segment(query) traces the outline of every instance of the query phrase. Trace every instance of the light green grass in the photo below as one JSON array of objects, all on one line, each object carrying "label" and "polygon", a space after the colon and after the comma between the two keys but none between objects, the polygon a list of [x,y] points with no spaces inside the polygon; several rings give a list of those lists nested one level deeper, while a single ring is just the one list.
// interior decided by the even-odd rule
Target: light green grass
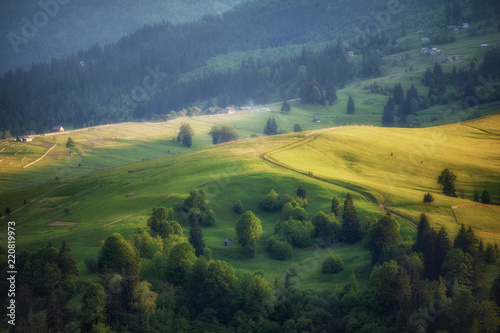
[{"label": "light green grass", "polygon": [[[341,128],[319,133],[297,144],[274,151],[268,155],[283,165],[301,172],[310,172],[333,183],[343,182],[382,192],[387,198],[387,206],[402,216],[416,222],[421,211],[429,213],[432,222],[439,226],[445,226],[453,235],[458,226],[450,206],[470,204],[474,190],[488,189],[490,193],[494,193],[492,197],[494,203],[500,203],[499,191],[500,175],[500,143],[498,139],[500,132],[500,116],[493,116],[474,121],[434,128],[420,129]],[[499,217],[498,211],[492,208],[483,219],[473,214],[460,218],[460,222],[478,228],[487,240],[494,241],[498,239],[500,227],[492,222]],[[441,194],[441,190],[436,181],[439,174],[445,168],[451,169],[457,176],[457,195],[464,194],[464,199],[447,197]],[[430,207],[422,203],[423,194],[431,192],[436,200]]]}]

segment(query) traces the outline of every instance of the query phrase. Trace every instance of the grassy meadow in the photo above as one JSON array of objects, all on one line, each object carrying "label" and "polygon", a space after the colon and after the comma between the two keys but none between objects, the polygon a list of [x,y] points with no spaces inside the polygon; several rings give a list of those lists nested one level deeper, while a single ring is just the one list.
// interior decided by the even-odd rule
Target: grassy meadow
[{"label": "grassy meadow", "polygon": [[[0,194],[0,201],[17,209],[26,200],[26,207],[8,217],[16,222],[18,245],[33,248],[44,245],[51,239],[57,245],[65,238],[73,250],[83,281],[92,281],[98,276],[86,273],[83,262],[88,255],[96,255],[103,240],[114,231],[127,237],[139,227],[144,227],[154,205],[176,208],[187,196],[190,190],[197,187],[203,187],[217,216],[216,226],[203,228],[206,245],[211,249],[214,258],[227,261],[241,272],[264,271],[270,282],[291,267],[296,267],[300,273],[294,279],[300,286],[318,288],[325,283],[343,284],[353,271],[362,282],[369,278],[370,253],[361,244],[323,249],[295,249],[292,259],[285,261],[272,260],[265,250],[265,239],[273,233],[273,227],[280,214],[260,211],[257,204],[271,189],[293,195],[300,184],[307,188],[309,204],[306,209],[311,219],[319,210],[328,211],[332,197],[337,196],[342,204],[347,192],[352,192],[361,222],[382,216],[382,208],[392,210],[400,224],[403,239],[413,238],[420,213],[427,212],[434,227],[444,226],[452,235],[459,229],[451,206],[472,205],[471,196],[475,189],[489,189],[495,204],[500,203],[498,189],[500,170],[499,150],[500,116],[493,116],[459,124],[420,129],[406,129],[370,127],[346,127],[248,139],[124,165],[49,182]],[[257,245],[256,258],[244,258],[237,245],[225,247],[222,240],[229,238],[236,240],[234,226],[239,217],[231,210],[237,198],[241,200],[245,210],[252,210],[262,220],[264,235]],[[459,222],[472,226],[485,242],[499,241],[500,233],[497,223],[499,212],[497,206],[456,208]],[[464,189],[464,199],[444,197],[436,181],[438,175],[446,166],[457,174],[457,193]],[[341,256],[348,268],[336,276],[321,275],[320,262],[332,251]],[[431,192],[437,200],[431,205],[422,204],[423,193]],[[177,218],[187,234],[190,230],[183,216],[177,211]]]},{"label": "grassy meadow", "polygon": [[[428,92],[420,80],[426,69],[433,65],[433,57],[418,57],[419,42],[416,35],[407,35],[407,41],[414,48],[399,54],[406,60],[386,67],[385,77],[353,82],[338,92],[338,102],[332,106],[302,105],[298,100],[290,101],[293,110],[288,114],[280,113],[281,103],[268,105],[270,112],[250,112],[174,119],[164,122],[112,124],[54,134],[37,135],[34,142],[0,141],[0,213],[8,207],[13,213],[7,218],[16,222],[17,245],[34,249],[52,240],[58,247],[63,238],[70,244],[80,272],[80,279],[85,282],[98,280],[97,274],[89,274],[84,267],[84,259],[90,255],[96,255],[104,239],[116,231],[128,237],[139,227],[144,227],[154,205],[176,208],[193,188],[203,187],[217,216],[216,226],[203,228],[206,246],[211,249],[214,258],[227,261],[241,272],[263,271],[270,282],[294,266],[299,272],[293,281],[302,287],[321,288],[326,282],[341,287],[353,271],[361,284],[369,279],[370,253],[361,243],[351,246],[336,246],[330,249],[294,249],[292,260],[275,261],[266,253],[266,238],[270,236],[280,214],[260,211],[257,203],[271,190],[294,195],[300,183],[306,188],[309,203],[306,209],[310,219],[320,210],[328,211],[333,196],[338,196],[342,204],[347,192],[352,192],[360,220],[377,219],[389,209],[400,224],[403,241],[415,236],[415,226],[422,212],[427,213],[434,228],[444,226],[451,235],[455,234],[462,223],[473,228],[485,242],[500,242],[500,189],[500,117],[496,103],[480,105],[477,109],[485,117],[456,124],[450,123],[464,120],[469,111],[461,112],[452,105],[437,105],[419,112],[420,129],[378,128],[387,95],[370,93],[368,87],[373,83],[391,88],[401,82],[405,91],[414,83],[422,96]],[[237,198],[241,200],[245,210],[252,210],[262,221],[264,235],[257,245],[256,258],[244,258],[237,245],[225,247],[223,242],[227,237],[236,240],[234,226],[239,217],[231,210]],[[477,47],[482,43],[499,44],[500,33],[478,38],[459,36],[457,42],[439,46],[448,56],[459,55],[460,62],[442,65],[446,73],[454,66],[468,66],[471,59],[480,58],[485,51]],[[213,146],[209,132],[214,125],[230,125],[235,127],[240,137],[239,141]],[[445,167],[457,174],[457,198],[444,197],[436,180]],[[337,275],[322,275],[320,262],[333,251],[340,256],[347,268]],[[192,148],[182,147],[174,140],[183,121],[189,123],[195,131]],[[267,118],[276,117],[279,128],[288,133],[267,138],[263,133]],[[486,206],[472,202],[473,192],[488,189],[494,205]],[[345,115],[348,95],[355,99],[356,109],[354,115]],[[189,229],[183,216],[176,210],[176,217],[188,235]],[[436,198],[431,205],[421,203],[427,191]],[[305,132],[291,134],[294,124],[299,124]],[[69,136],[76,142],[76,148],[65,148]],[[492,282],[495,268],[488,266],[488,283]],[[316,117],[321,118],[320,124],[311,121]],[[373,127],[347,125],[375,125]]]}]

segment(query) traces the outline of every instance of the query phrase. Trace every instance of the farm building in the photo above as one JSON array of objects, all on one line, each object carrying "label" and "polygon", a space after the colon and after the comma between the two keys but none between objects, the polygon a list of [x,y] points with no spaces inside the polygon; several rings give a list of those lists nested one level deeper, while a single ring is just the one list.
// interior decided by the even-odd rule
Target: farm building
[{"label": "farm building", "polygon": [[321,121],[319,117],[315,117],[313,120],[314,123],[320,123]]},{"label": "farm building", "polygon": [[233,241],[230,239],[225,239],[224,242],[224,246],[231,246],[233,245]]},{"label": "farm building", "polygon": [[64,132],[64,128],[61,126],[54,126],[51,128],[51,132]]},{"label": "farm building", "polygon": [[18,136],[17,138],[16,136],[16,141],[23,142],[30,142],[34,141],[34,137],[30,136]]}]

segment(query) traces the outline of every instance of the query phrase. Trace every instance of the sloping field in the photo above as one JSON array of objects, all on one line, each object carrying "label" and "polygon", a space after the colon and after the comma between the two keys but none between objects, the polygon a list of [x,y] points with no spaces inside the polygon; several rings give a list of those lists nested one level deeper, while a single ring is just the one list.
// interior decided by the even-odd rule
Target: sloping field
[{"label": "sloping field", "polygon": [[[304,174],[311,173],[316,177],[335,184],[345,183],[372,190],[385,198],[385,205],[395,213],[417,222],[421,211],[429,214],[433,223],[444,226],[453,234],[459,227],[451,207],[470,204],[474,190],[482,191],[487,188],[495,204],[500,203],[500,116],[491,116],[479,120],[426,129],[387,129],[363,127],[359,128],[340,128],[311,134],[292,145],[277,149],[266,154],[267,158],[278,164]],[[483,209],[473,206],[459,222],[480,229],[485,239],[492,242],[500,236],[500,226],[490,220],[500,218],[500,210],[493,208],[482,218]],[[439,174],[445,168],[452,170],[457,176],[457,193],[460,198],[450,198],[441,194],[441,189],[436,181]],[[422,204],[423,195],[428,192],[432,193],[436,200],[431,206]]]},{"label": "sloping field", "polygon": [[[265,250],[265,237],[272,235],[274,224],[281,214],[259,211],[258,202],[271,190],[294,195],[300,183],[307,189],[309,204],[306,208],[310,219],[319,210],[328,211],[333,196],[337,196],[342,204],[347,192],[353,193],[360,220],[377,219],[389,208],[401,225],[403,240],[414,235],[420,212],[426,212],[435,226],[445,226],[452,235],[460,228],[451,206],[472,205],[472,191],[488,189],[494,204],[499,204],[500,164],[500,115],[459,124],[427,129],[405,129],[366,127],[342,127],[268,137],[252,138],[193,151],[103,170],[0,194],[0,201],[15,212],[7,218],[16,222],[16,240],[20,246],[37,247],[51,240],[57,244],[65,238],[72,247],[81,272],[85,272],[83,262],[86,256],[97,254],[101,242],[111,233],[120,232],[126,237],[140,227],[146,227],[146,221],[154,204],[176,208],[194,187],[204,187],[217,217],[216,227],[203,228],[206,243],[216,259],[226,260],[241,271],[265,270],[268,278],[279,275],[292,265],[305,265],[304,261],[313,257],[321,261],[328,253],[323,250],[315,251],[295,248],[293,259],[283,262],[271,260]],[[239,216],[231,211],[237,198],[242,201],[245,210],[250,209],[263,221],[264,236],[257,246],[256,260],[247,260],[236,247],[224,247],[223,240],[227,238],[235,239],[234,226]],[[494,206],[456,209],[459,222],[473,227],[486,242],[500,241],[499,210]],[[334,249],[346,261],[361,280],[368,279],[369,252],[360,245],[355,247],[355,254],[350,247]],[[457,174],[457,193],[465,198],[451,198],[443,195],[435,179],[445,167]],[[301,282],[310,286],[320,285],[324,278],[316,264]],[[436,199],[430,206],[422,203],[423,195],[430,191]],[[178,211],[176,218],[188,233],[188,224]],[[70,221],[77,224],[60,225],[59,221]],[[346,280],[351,271],[346,269]]]}]

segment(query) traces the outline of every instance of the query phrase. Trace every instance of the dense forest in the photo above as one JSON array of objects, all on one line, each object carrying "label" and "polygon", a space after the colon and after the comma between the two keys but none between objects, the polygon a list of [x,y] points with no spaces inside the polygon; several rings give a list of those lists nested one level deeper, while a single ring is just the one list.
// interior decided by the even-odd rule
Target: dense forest
[{"label": "dense forest", "polygon": [[[444,228],[436,230],[431,227],[428,215],[421,214],[415,241],[401,239],[399,222],[389,212],[378,218],[359,219],[353,197],[347,192],[342,206],[338,197],[332,198],[331,210],[317,212],[311,219],[307,218],[308,195],[302,184],[294,194],[270,192],[262,197],[257,215],[250,211],[243,212],[240,199],[233,207],[238,244],[244,257],[253,260],[256,242],[263,236],[259,215],[278,210],[283,213],[274,226],[274,233],[265,239],[270,257],[276,260],[287,260],[292,248],[312,249],[311,257],[316,259],[307,263],[294,265],[270,283],[263,272],[242,275],[226,262],[214,259],[203,241],[203,230],[214,226],[217,222],[203,189],[196,189],[175,209],[155,206],[147,222],[127,238],[118,233],[111,234],[102,242],[97,256],[91,255],[85,259],[85,269],[100,276],[98,283],[84,284],[79,281],[77,268],[69,245],[64,240],[59,247],[51,242],[46,246],[32,251],[20,250],[17,256],[18,277],[16,294],[17,320],[12,332],[57,332],[81,330],[85,332],[376,332],[433,332],[437,331],[462,332],[497,332],[500,322],[498,311],[500,304],[500,274],[495,281],[488,300],[479,300],[471,295],[483,282],[486,263],[494,262],[499,254],[497,244],[483,244],[471,228],[462,226],[455,238],[451,239]],[[345,268],[334,246],[362,242],[372,255],[368,269],[369,283],[365,286],[359,284],[353,272],[341,289],[326,285],[320,290],[301,289],[300,280],[315,264],[334,280],[334,275]],[[81,307],[71,311],[67,301],[78,293],[82,294]],[[313,253],[319,249],[327,249],[331,254],[320,259]],[[9,289],[6,277],[1,280],[2,291]],[[189,236],[184,236],[181,224],[189,230]],[[184,216],[180,223],[174,219]]]},{"label": "dense forest", "polygon": [[[107,44],[103,47],[96,44],[86,50],[45,63],[34,63],[29,71],[19,69],[6,73],[0,80],[0,115],[2,119],[0,131],[8,130],[15,136],[33,131],[39,133],[46,131],[56,123],[75,128],[122,121],[161,118],[173,111],[196,105],[202,109],[215,105],[242,104],[251,100],[261,103],[301,96],[304,87],[318,87],[325,99],[334,98],[334,89],[340,89],[344,83],[354,78],[374,77],[380,74],[381,56],[389,39],[401,36],[406,30],[426,26],[445,27],[445,23],[440,19],[446,6],[437,1],[400,2],[400,7],[388,8],[386,1],[376,1],[367,6],[364,1],[350,1],[348,6],[342,0],[334,5],[328,1],[271,1],[259,0],[243,4],[222,15],[206,17],[198,21],[174,25],[169,22],[146,26],[112,44]],[[204,67],[210,60],[222,55],[235,53],[242,59],[236,68],[218,67]],[[475,13],[465,7],[460,12],[464,15],[486,17],[495,13],[495,1],[477,0],[474,2],[492,10]],[[372,31],[368,23],[374,21],[373,15],[389,15],[390,22]],[[361,56],[346,66],[347,49],[357,50]],[[261,50],[281,49],[273,56],[263,60],[258,56]],[[200,68],[206,69],[194,75],[188,74]],[[406,15],[400,10],[411,11],[413,15]],[[257,56],[245,56],[246,51]],[[359,36],[360,27],[366,30]]]},{"label": "dense forest", "polygon": [[[52,58],[58,58],[89,47],[97,42],[101,45],[112,43],[146,24],[153,24],[163,21],[167,21],[177,24],[197,20],[206,15],[218,15],[245,1],[243,0],[169,0],[165,1],[153,0],[118,0],[99,1],[95,0],[46,0],[40,1],[20,0],[15,2],[3,1],[1,5],[0,18],[0,60],[0,71],[2,75],[10,69],[21,67],[25,69],[30,67],[32,63],[47,62]],[[46,20],[44,13],[48,16]]]}]

